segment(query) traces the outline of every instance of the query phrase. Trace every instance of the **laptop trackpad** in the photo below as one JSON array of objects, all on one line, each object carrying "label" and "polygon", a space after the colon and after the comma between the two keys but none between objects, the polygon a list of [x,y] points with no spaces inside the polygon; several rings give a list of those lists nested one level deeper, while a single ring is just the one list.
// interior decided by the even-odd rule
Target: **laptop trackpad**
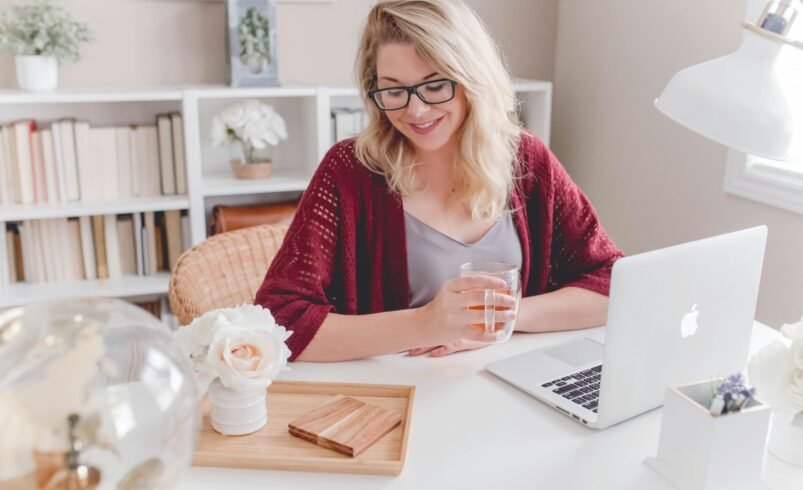
[{"label": "laptop trackpad", "polygon": [[578,340],[554,347],[545,349],[543,353],[551,357],[574,367],[582,366],[597,361],[602,361],[604,352],[604,345],[587,338]]}]

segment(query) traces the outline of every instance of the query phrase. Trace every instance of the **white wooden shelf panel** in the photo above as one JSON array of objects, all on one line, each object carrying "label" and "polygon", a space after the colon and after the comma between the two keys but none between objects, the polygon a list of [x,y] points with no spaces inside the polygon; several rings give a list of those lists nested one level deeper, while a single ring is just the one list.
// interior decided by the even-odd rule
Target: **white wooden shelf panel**
[{"label": "white wooden shelf panel", "polygon": [[275,171],[268,179],[252,180],[240,180],[233,177],[229,171],[223,171],[206,174],[203,179],[203,192],[205,196],[224,196],[280,192],[299,191],[305,190],[309,183],[310,178],[299,172],[289,172]]},{"label": "white wooden shelf panel", "polygon": [[18,221],[36,219],[44,219],[113,214],[124,214],[136,212],[189,209],[189,200],[184,196],[163,196],[159,197],[146,197],[112,201],[54,203],[44,203],[36,204],[3,206],[0,210],[0,222]]},{"label": "white wooden shelf panel", "polygon": [[16,90],[0,90],[0,104],[43,104],[66,103],[106,103],[148,101],[181,101],[184,95],[182,89],[167,89],[155,88],[153,89],[143,89],[131,90],[119,89],[111,90],[63,89],[50,92],[31,92]]},{"label": "white wooden shelf panel", "polygon": [[0,308],[4,308],[36,302],[75,297],[92,296],[115,297],[131,297],[167,294],[170,275],[166,273],[161,273],[153,276],[125,276],[113,279],[97,280],[88,280],[65,283],[39,283],[35,284],[23,283],[16,283],[0,288]]}]

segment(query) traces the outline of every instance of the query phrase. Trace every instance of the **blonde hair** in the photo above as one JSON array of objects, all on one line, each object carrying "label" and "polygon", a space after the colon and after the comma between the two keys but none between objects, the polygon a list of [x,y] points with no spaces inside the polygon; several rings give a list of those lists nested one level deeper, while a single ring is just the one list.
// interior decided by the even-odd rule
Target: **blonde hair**
[{"label": "blonde hair", "polygon": [[380,46],[391,43],[413,44],[419,56],[436,70],[459,83],[468,99],[466,119],[458,131],[460,165],[454,169],[456,192],[476,220],[496,220],[505,212],[514,183],[515,161],[521,128],[516,113],[517,104],[510,77],[499,50],[486,28],[474,11],[460,1],[442,0],[385,0],[378,3],[371,9],[359,46],[356,64],[357,79],[370,121],[368,128],[357,138],[356,153],[361,162],[371,170],[384,176],[392,190],[404,196],[412,195],[418,190],[413,173],[415,153],[411,144],[394,127],[368,96],[367,91],[375,87],[377,53]]}]

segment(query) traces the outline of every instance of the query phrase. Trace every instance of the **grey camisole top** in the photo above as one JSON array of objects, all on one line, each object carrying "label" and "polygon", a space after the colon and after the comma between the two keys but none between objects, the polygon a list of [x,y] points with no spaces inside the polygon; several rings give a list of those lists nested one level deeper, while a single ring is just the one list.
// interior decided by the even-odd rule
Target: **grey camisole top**
[{"label": "grey camisole top", "polygon": [[410,298],[410,307],[421,306],[431,301],[447,280],[459,277],[461,265],[467,262],[504,262],[516,264],[520,269],[522,262],[521,244],[512,219],[512,213],[508,211],[478,242],[467,244],[454,239],[429,226],[405,211],[404,216]]}]

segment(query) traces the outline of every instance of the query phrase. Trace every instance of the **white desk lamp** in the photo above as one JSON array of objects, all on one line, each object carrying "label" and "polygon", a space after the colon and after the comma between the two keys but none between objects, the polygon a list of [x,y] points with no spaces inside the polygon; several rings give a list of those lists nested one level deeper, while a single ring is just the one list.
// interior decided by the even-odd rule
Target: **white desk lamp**
[{"label": "white desk lamp", "polygon": [[681,70],[670,81],[659,98],[655,100],[656,108],[676,122],[710,139],[742,152],[776,160],[789,159],[788,151],[795,132],[801,129],[795,127],[795,115],[790,109],[790,87],[785,86],[778,73],[778,57],[786,46],[803,50],[803,42],[790,39],[786,36],[798,14],[792,0],[775,0],[767,3],[757,23],[745,22],[742,43],[738,50],[728,55]]}]

